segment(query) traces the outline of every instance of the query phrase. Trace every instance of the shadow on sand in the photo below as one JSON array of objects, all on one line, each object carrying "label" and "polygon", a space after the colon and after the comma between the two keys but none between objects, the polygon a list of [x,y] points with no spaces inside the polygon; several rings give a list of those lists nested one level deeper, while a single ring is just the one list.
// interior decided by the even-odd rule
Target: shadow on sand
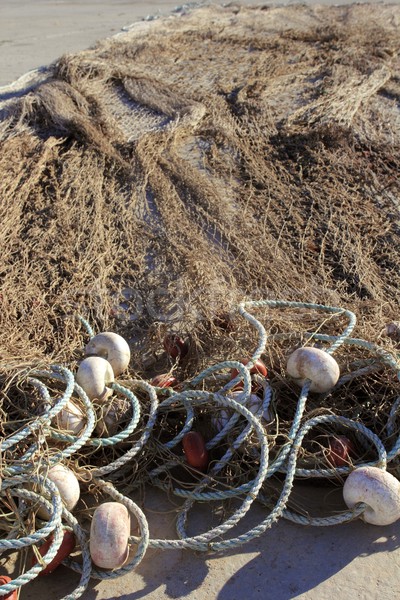
[{"label": "shadow on sand", "polygon": [[[81,600],[156,600],[185,598],[196,600],[289,600],[300,597],[315,600],[348,600],[359,597],[388,599],[393,597],[394,572],[399,561],[397,552],[390,561],[387,557],[400,547],[400,521],[388,527],[375,527],[358,520],[347,524],[330,527],[300,526],[282,519],[260,536],[246,544],[223,553],[206,554],[192,551],[148,549],[145,558],[135,569],[124,577],[101,581],[92,580]],[[55,573],[46,577],[40,577],[23,588],[20,600],[35,600],[40,597],[62,598],[76,586],[80,577],[61,566]],[[165,505],[165,499],[160,493],[151,498],[146,499],[146,513],[149,518],[151,537],[176,539],[174,526],[176,511]],[[210,506],[203,502],[189,518],[189,530],[192,535],[208,529],[203,523],[209,523]],[[232,532],[233,537],[259,524],[268,515],[261,505],[254,504],[241,525]],[[316,499],[319,490],[313,488],[312,497]],[[334,581],[327,586],[321,585],[334,577]],[[324,500],[330,502],[323,489],[319,491],[324,495]],[[344,571],[338,578],[334,576]]]},{"label": "shadow on sand", "polygon": [[[345,580],[349,596],[340,594],[341,600],[356,596],[361,582],[368,588],[369,582],[374,584],[376,577],[376,569],[370,569],[370,561],[361,562],[363,558],[374,556],[374,564],[380,553],[390,553],[398,549],[400,540],[400,528],[399,523],[386,527],[376,527],[359,521],[332,527],[306,527],[282,520],[262,535],[249,543],[227,552],[215,554],[205,554],[188,551],[173,551],[149,550],[144,561],[137,567],[134,573],[121,580],[113,580],[114,592],[107,586],[110,595],[104,595],[105,589],[101,583],[101,593],[97,594],[96,589],[99,584],[94,582],[84,596],[85,600],[100,598],[131,600],[167,598],[189,598],[197,600],[289,600],[305,594],[344,569],[359,570],[352,595],[351,583],[342,577],[336,587],[340,588]],[[251,515],[246,519],[248,527],[254,526],[266,516],[261,506],[254,506]],[[192,521],[195,526],[202,517],[198,513]],[[393,569],[392,561],[386,561],[388,570]]]}]

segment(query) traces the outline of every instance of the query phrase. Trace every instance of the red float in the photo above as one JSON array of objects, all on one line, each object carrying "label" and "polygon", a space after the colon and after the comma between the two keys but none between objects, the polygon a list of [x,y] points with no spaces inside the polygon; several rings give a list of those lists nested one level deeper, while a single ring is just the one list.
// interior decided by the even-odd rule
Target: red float
[{"label": "red float", "polygon": [[207,470],[209,459],[203,436],[197,432],[191,431],[184,436],[182,442],[183,447],[186,457],[186,459],[189,465],[197,469],[205,472]]},{"label": "red float", "polygon": [[179,382],[178,381],[175,377],[169,374],[161,374],[156,376],[151,380],[151,384],[155,387],[163,388],[167,388],[169,387],[173,388],[177,386]]},{"label": "red float", "polygon": [[[262,397],[264,390],[264,389],[262,385],[256,381],[252,381],[251,384],[251,393],[259,396]],[[230,391],[234,392],[238,391],[242,391],[244,389],[244,385],[243,381],[239,381],[239,383],[234,386]]]},{"label": "red float", "polygon": [[188,345],[179,335],[175,334],[168,334],[164,339],[163,343],[164,349],[170,357],[174,359],[183,358],[188,352]]},{"label": "red float", "polygon": [[334,467],[348,466],[351,461],[351,458],[354,453],[354,446],[351,440],[345,436],[341,435],[342,436],[333,436],[329,438],[329,441],[327,457],[328,462]]},{"label": "red float", "polygon": [[[72,553],[76,545],[76,539],[73,532],[66,530],[64,532],[63,539],[55,557],[53,559],[38,575],[47,575],[51,573],[59,566],[62,561]],[[53,534],[51,534],[43,545],[38,549],[41,556],[44,556],[48,551],[54,540]],[[32,567],[38,562],[35,554],[32,558]]]},{"label": "red float", "polygon": [[[266,366],[260,359],[258,359],[250,370],[250,374],[258,374],[266,378],[268,373]],[[236,369],[232,369],[231,372],[231,379],[234,379],[239,373],[240,372]],[[241,359],[240,361],[244,366],[248,363],[250,359]]]},{"label": "red float", "polygon": [[[9,593],[9,594],[1,596],[0,597],[3,600],[17,600],[18,596],[18,590],[14,590],[14,591]],[[0,585],[4,585],[11,582],[13,580],[8,576],[2,575],[4,576],[0,576]]]}]

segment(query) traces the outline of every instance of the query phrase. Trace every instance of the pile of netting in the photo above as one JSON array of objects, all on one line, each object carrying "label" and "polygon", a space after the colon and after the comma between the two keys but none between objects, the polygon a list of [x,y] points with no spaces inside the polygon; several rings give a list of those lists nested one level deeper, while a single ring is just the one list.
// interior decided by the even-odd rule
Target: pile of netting
[{"label": "pile of netting", "polygon": [[[77,556],[65,559],[63,563],[82,574],[78,587],[64,598],[80,598],[91,578],[104,579],[118,577],[129,572],[143,559],[147,548],[200,550],[206,552],[233,549],[259,536],[281,517],[302,524],[326,526],[346,522],[361,516],[367,507],[361,502],[350,510],[336,510],[328,516],[312,516],[305,506],[291,506],[290,497],[296,480],[325,480],[341,487],[347,474],[359,466],[375,466],[399,476],[400,432],[398,410],[400,403],[400,364],[394,355],[374,344],[351,336],[357,319],[351,311],[322,305],[280,301],[255,301],[241,304],[230,319],[243,319],[256,333],[256,348],[242,360],[229,360],[213,365],[175,389],[156,385],[160,380],[147,381],[130,377],[129,371],[110,385],[114,395],[105,402],[129,402],[112,435],[104,433],[104,415],[95,400],[91,401],[67,366],[54,365],[47,369],[31,368],[9,376],[2,399],[3,422],[1,507],[3,536],[0,549],[17,550],[42,543],[53,532],[54,537],[42,560],[12,581],[0,587],[1,592],[10,592],[36,577],[56,555],[65,530],[73,530],[78,544]],[[91,561],[88,530],[94,509],[107,496],[125,505],[139,527],[139,535],[129,537],[129,557],[126,564],[114,570],[98,569]],[[341,377],[333,388],[323,394],[310,392],[311,380],[305,380],[301,388],[287,376],[285,366],[288,355],[305,344],[318,347],[330,355],[334,354],[340,366]],[[177,512],[177,539],[151,539],[145,514],[129,495],[146,484],[153,485],[184,500]],[[85,500],[72,514],[62,504],[59,489],[45,476],[49,469],[60,462],[76,473]],[[188,532],[188,513],[197,502],[215,503],[219,510],[225,505],[221,524],[194,536]],[[312,314],[319,316],[319,327],[313,331],[267,333],[262,321],[273,321],[273,313],[297,312],[299,320],[308,323]],[[208,456],[206,468],[192,467],[182,448],[183,439],[190,431],[203,432]],[[241,521],[256,500],[265,505],[265,517],[261,523],[234,537],[225,535]],[[84,418],[84,425],[76,436],[63,431],[58,417],[72,399]],[[333,452],[328,443],[336,436],[348,440],[352,446],[346,455]],[[268,367],[268,375],[252,374],[252,368],[261,357]],[[43,504],[50,513],[49,520],[43,522],[38,511]],[[186,357],[176,352],[172,362],[176,367]],[[94,333],[87,321],[79,318],[92,338]],[[255,394],[260,401],[254,411]],[[96,434],[100,424],[104,435]]]},{"label": "pile of netting", "polygon": [[0,360],[17,364],[47,357],[55,362],[69,361],[81,341],[81,330],[70,314],[85,312],[98,328],[120,331],[132,346],[135,368],[143,374],[148,363],[142,359],[159,348],[159,329],[164,322],[190,334],[197,351],[194,355],[197,370],[240,349],[218,330],[207,331],[216,314],[248,298],[282,298],[349,307],[359,315],[360,335],[375,342],[386,323],[398,320],[398,290],[400,286],[399,199],[399,40],[397,22],[399,7],[292,7],[272,8],[204,7],[133,27],[131,31],[106,41],[94,49],[63,57],[44,73],[32,90],[15,98],[10,90],[0,95],[0,209],[1,281]]},{"label": "pile of netting", "polygon": [[[37,75],[30,89],[0,89],[0,328],[2,527],[1,549],[22,550],[55,536],[46,557],[0,590],[12,591],[36,576],[56,553],[65,529],[75,531],[78,556],[65,562],[83,575],[78,588],[68,598],[78,598],[91,578],[118,577],[139,563],[147,547],[222,550],[249,541],[282,516],[300,523],[331,524],[363,515],[364,506],[319,517],[292,493],[296,482],[341,488],[349,472],[360,465],[374,465],[399,477],[398,381],[400,257],[399,181],[400,157],[398,6],[353,6],[329,7],[202,7],[145,23],[79,54],[67,55]],[[75,380],[92,327],[97,331],[117,331],[129,344],[132,356],[128,371],[112,385],[110,409],[119,419],[115,431],[109,430],[103,408],[87,397]],[[127,565],[112,572],[93,567],[87,541],[94,507],[108,497],[125,504],[139,526]],[[296,349],[310,344],[335,354],[342,377],[333,389],[322,394],[310,392],[307,381],[301,391],[287,374],[287,357]],[[178,540],[150,540],[145,515],[131,498],[149,484],[182,501],[177,520]],[[75,472],[83,495],[72,516],[61,504],[59,494],[45,473],[59,462]],[[194,503],[212,502],[221,524],[193,538],[187,532],[187,516]],[[204,436],[209,459],[206,472],[189,465],[181,443],[191,430]],[[230,539],[225,534],[240,522],[254,500],[265,504],[266,518],[258,527]],[[72,397],[85,426],[75,437],[61,426],[60,416]],[[166,337],[185,344],[185,357],[166,352]],[[252,363],[262,357],[268,376],[249,373]],[[52,514],[47,523],[37,517],[41,502]],[[174,380],[173,388],[156,385],[159,374]],[[357,339],[351,337],[355,313],[358,317]]]}]

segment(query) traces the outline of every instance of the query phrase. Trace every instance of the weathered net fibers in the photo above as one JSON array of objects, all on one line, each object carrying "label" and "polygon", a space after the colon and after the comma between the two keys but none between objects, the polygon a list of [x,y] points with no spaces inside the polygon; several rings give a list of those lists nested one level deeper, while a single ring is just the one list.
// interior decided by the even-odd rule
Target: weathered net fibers
[{"label": "weathered net fibers", "polygon": [[203,8],[152,23],[100,44],[96,49],[64,57],[48,72],[46,80],[30,92],[6,104],[0,127],[0,161],[2,309],[0,335],[2,360],[15,363],[39,359],[68,360],[82,341],[79,324],[68,316],[80,311],[103,329],[115,328],[132,342],[137,368],[143,368],[142,355],[159,348],[158,323],[167,322],[185,330],[197,345],[194,367],[202,368],[212,358],[216,362],[236,350],[216,328],[208,337],[206,327],[215,314],[246,298],[284,298],[352,307],[359,315],[360,335],[375,341],[386,322],[396,319],[399,282],[398,205],[399,189],[398,34],[398,7],[352,7],[326,8],[289,7],[276,9]]},{"label": "weathered net fibers", "polygon": [[[400,6],[364,6],[279,8],[203,7],[142,25],[80,54],[63,56],[31,90],[14,99],[0,90],[0,155],[1,325],[0,329],[2,461],[1,513],[5,521],[1,550],[23,549],[55,535],[43,564],[51,562],[61,542],[62,523],[76,533],[80,555],[64,562],[82,575],[78,587],[64,598],[80,598],[91,577],[105,579],[126,574],[141,561],[148,547],[217,551],[235,547],[260,535],[282,516],[298,523],[333,525],[363,515],[364,506],[318,518],[291,500],[296,481],[326,482],[340,486],[353,466],[374,465],[399,476],[400,435],[398,291],[400,282],[399,229],[399,35]],[[93,568],[87,544],[91,506],[72,515],[62,506],[57,489],[46,477],[47,468],[62,461],[75,471],[89,497],[109,497],[125,504],[138,526],[127,565],[113,572]],[[129,372],[114,384],[114,394],[130,408],[115,434],[97,433],[98,408],[77,384],[74,376],[86,339],[92,336],[94,331],[115,330],[129,340],[133,355]],[[335,355],[341,367],[341,379],[329,395],[309,394],[309,382],[299,391],[285,373],[287,355],[301,345],[316,345]],[[183,500],[177,517],[177,540],[151,539],[143,510],[129,497],[147,483]],[[247,401],[254,381],[239,359],[262,357],[269,369],[257,415],[230,396],[229,369],[237,368]],[[206,475],[187,467],[181,452],[182,437],[193,428],[206,432],[211,464]],[[193,537],[186,521],[196,501],[227,505],[223,523]],[[57,416],[72,396],[86,414],[86,429],[76,438],[56,428]],[[345,433],[357,449],[349,464],[334,468],[327,458],[327,437]],[[190,346],[186,360],[172,361],[161,348],[164,335],[172,332],[184,336]],[[244,534],[233,531],[256,499],[265,504],[265,520]],[[181,390],[159,389],[147,382],[155,375],[169,371],[182,382]],[[44,566],[38,564],[0,588],[0,593],[11,592],[36,577]],[[42,502],[52,514],[48,522],[36,522],[32,516]],[[218,433],[212,423],[224,412],[230,419]],[[357,314],[357,338],[351,337]],[[260,418],[269,413],[267,426]]]}]

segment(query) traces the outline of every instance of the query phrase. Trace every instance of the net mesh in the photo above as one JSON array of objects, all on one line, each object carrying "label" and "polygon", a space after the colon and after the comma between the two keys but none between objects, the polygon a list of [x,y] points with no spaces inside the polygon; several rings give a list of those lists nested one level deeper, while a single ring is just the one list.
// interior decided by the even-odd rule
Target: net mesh
[{"label": "net mesh", "polygon": [[[230,531],[239,501],[243,500],[241,519],[255,498],[272,511],[259,527],[234,540],[191,546],[206,551],[237,546],[260,534],[280,516],[305,524],[324,525],[345,522],[356,516],[332,490],[341,489],[348,472],[362,464],[375,464],[399,478],[398,357],[400,330],[398,315],[399,265],[399,169],[400,113],[399,6],[245,8],[234,6],[204,7],[141,25],[80,54],[63,56],[25,93],[0,92],[0,300],[0,432],[3,437],[3,533],[35,531],[33,516],[41,496],[29,504],[12,504],[7,488],[21,485],[14,473],[45,474],[52,462],[63,461],[77,476],[84,494],[74,512],[86,529],[101,497],[130,503],[119,492],[145,499],[148,483],[165,491],[177,515],[177,534],[184,539],[185,520],[195,498],[207,505],[212,521],[224,528],[207,534],[209,541]],[[94,331],[116,331],[128,341],[134,356],[106,401],[88,399],[73,382],[92,324]],[[288,374],[287,357],[301,345],[322,348],[334,341],[341,379],[325,393],[303,392]],[[265,363],[268,376],[253,373],[228,393],[236,368],[256,351]],[[189,430],[207,443],[206,464],[191,463],[186,434]],[[313,499],[320,487],[325,496],[320,512],[330,517],[316,519],[311,496],[302,493],[311,483]],[[233,307],[248,299],[285,300],[277,303],[249,302],[258,320]],[[153,547],[188,547],[183,540],[151,540]],[[354,310],[359,323],[351,340],[349,315],[333,306]],[[104,578],[126,574],[125,567],[112,573],[89,570],[89,576]],[[159,374],[175,377],[173,388],[160,388]],[[88,556],[85,532],[80,533],[83,564]],[[245,381],[251,388],[244,408],[240,404]],[[218,363],[212,375],[202,370]]]},{"label": "net mesh", "polygon": [[[53,65],[45,82],[6,105],[0,125],[0,221],[2,301],[0,336],[1,362],[12,366],[33,361],[70,361],[82,343],[82,329],[72,316],[81,311],[99,329],[115,329],[129,340],[134,352],[134,368],[142,375],[153,365],[166,329],[190,336],[191,351],[187,369],[194,371],[221,357],[237,357],[249,343],[247,327],[238,323],[234,336],[219,326],[232,305],[246,298],[282,298],[350,307],[359,317],[358,335],[376,342],[387,323],[396,319],[400,279],[398,182],[400,125],[399,102],[399,7],[205,7],[146,24],[79,54],[65,56]],[[273,330],[307,330],[307,314],[286,310],[281,316],[274,314]]]}]

